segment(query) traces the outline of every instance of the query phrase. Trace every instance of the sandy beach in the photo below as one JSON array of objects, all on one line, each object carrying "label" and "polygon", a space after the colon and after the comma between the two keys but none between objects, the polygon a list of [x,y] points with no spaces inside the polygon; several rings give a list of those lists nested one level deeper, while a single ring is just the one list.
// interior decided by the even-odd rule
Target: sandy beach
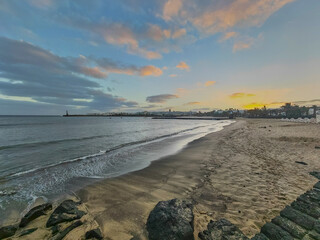
[{"label": "sandy beach", "polygon": [[[320,145],[320,126],[315,124],[288,123],[277,120],[243,120],[239,119],[233,124],[218,132],[210,134],[191,143],[178,154],[164,158],[154,162],[148,168],[116,178],[105,180],[81,190],[77,193],[101,228],[106,239],[147,239],[145,224],[149,214],[158,201],[168,200],[174,198],[191,198],[195,203],[194,213],[195,217],[194,225],[195,229],[194,233],[196,238],[199,231],[204,230],[210,219],[226,218],[237,226],[249,237],[259,232],[261,226],[274,217],[288,204],[315,184],[317,180],[309,175],[310,171],[320,170],[319,156],[320,150],[314,147]],[[296,163],[296,161],[304,161],[307,165]]]}]

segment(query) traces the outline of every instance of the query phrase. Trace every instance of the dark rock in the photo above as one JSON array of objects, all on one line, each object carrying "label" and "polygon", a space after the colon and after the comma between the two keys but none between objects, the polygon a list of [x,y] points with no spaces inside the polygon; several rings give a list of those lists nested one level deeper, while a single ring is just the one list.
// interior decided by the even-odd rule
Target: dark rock
[{"label": "dark rock", "polygon": [[308,165],[308,164],[302,161],[296,161],[294,162],[302,165]]},{"label": "dark rock", "polygon": [[21,220],[19,227],[25,227],[28,223],[37,218],[41,216],[46,214],[47,211],[52,209],[52,205],[50,203],[46,203],[35,207],[30,210]]},{"label": "dark rock", "polygon": [[272,220],[272,224],[273,223],[277,225],[292,235],[292,236],[300,239],[301,238],[308,232],[303,228],[291,221],[286,218],[280,217],[282,216],[278,216]]},{"label": "dark rock", "polygon": [[32,229],[27,229],[23,231],[20,233],[20,237],[23,236],[30,234],[36,231],[38,228],[30,228]]},{"label": "dark rock", "polygon": [[53,226],[60,223],[65,222],[74,221],[72,220],[80,219],[84,214],[85,216],[85,212],[79,210],[77,206],[80,203],[77,203],[72,200],[65,200],[57,207],[51,215],[47,222],[46,226],[49,227]]},{"label": "dark rock", "polygon": [[0,230],[0,239],[2,239],[10,237],[14,235],[17,230],[18,229],[14,226],[4,226],[6,227],[1,227]]},{"label": "dark rock", "polygon": [[61,240],[70,232],[74,229],[82,225],[83,224],[80,220],[78,221],[77,221],[73,223],[62,231],[61,231],[56,235],[51,239],[53,240]]},{"label": "dark rock", "polygon": [[320,149],[320,146],[315,146],[315,149]]},{"label": "dark rock", "polygon": [[52,227],[51,226],[52,235],[54,235],[61,231],[62,230],[60,225],[58,224],[56,225]]},{"label": "dark rock", "polygon": [[100,229],[95,229],[91,230],[87,232],[86,231],[85,238],[86,239],[95,239],[99,240],[103,239],[102,233],[101,233]]},{"label": "dark rock", "polygon": [[193,231],[193,224],[194,216],[192,211],[194,206],[190,200],[186,200],[172,199],[173,200],[159,202],[152,211],[151,211],[147,221],[147,230],[149,234],[149,240],[161,240],[165,239],[170,240],[194,240]]},{"label": "dark rock", "polygon": [[291,205],[294,209],[304,213],[317,219],[320,218],[320,207],[318,207],[318,205],[312,202],[306,203],[302,201],[294,201]]},{"label": "dark rock", "polygon": [[269,240],[269,238],[264,235],[265,234],[260,233],[258,234],[257,234],[252,238],[250,239],[253,240]]},{"label": "dark rock", "polygon": [[320,172],[316,171],[311,171],[313,172],[309,172],[309,174],[319,179],[320,179]]},{"label": "dark rock", "polygon": [[266,223],[261,229],[261,233],[262,233],[268,237],[269,238],[273,240],[293,240],[293,237],[287,232],[283,230],[283,229],[276,225],[272,223]]},{"label": "dark rock", "polygon": [[315,188],[319,190],[320,190],[320,182],[318,182],[314,185],[314,189]]},{"label": "dark rock", "polygon": [[312,229],[316,221],[316,220],[311,217],[296,210],[289,206],[287,206],[284,210],[280,212],[280,215],[289,219],[305,229],[310,230]]},{"label": "dark rock", "polygon": [[203,231],[198,234],[199,239],[204,240],[248,240],[248,239],[240,230],[240,229],[227,220],[225,219],[221,219],[217,221],[212,221],[212,220],[208,223],[207,230]]}]

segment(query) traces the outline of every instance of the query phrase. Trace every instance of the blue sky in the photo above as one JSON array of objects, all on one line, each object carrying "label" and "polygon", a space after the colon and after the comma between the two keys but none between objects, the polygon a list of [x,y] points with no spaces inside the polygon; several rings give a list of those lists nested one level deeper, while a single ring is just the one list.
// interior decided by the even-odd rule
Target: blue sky
[{"label": "blue sky", "polygon": [[0,8],[0,114],[61,114],[67,109],[72,113],[123,111],[133,112],[138,111],[179,110],[199,110],[206,111],[222,108],[230,108],[276,107],[286,102],[296,102],[303,105],[320,104],[320,72],[319,68],[320,58],[320,14],[320,2],[316,0],[206,0],[202,1],[182,0],[153,1],[141,0],[112,1],[94,0],[89,1],[81,0],[1,0]]}]

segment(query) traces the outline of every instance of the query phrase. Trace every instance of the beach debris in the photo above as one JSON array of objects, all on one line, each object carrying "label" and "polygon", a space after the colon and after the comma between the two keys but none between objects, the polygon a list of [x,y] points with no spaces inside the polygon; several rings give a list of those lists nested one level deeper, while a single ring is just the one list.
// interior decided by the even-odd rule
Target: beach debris
[{"label": "beach debris", "polygon": [[295,163],[303,165],[308,165],[308,164],[302,161],[295,161]]},{"label": "beach debris", "polygon": [[149,234],[149,240],[161,240],[165,239],[184,240],[194,240],[193,231],[194,231],[193,224],[194,217],[193,212],[193,205],[191,200],[172,199],[167,201],[160,201],[150,213],[147,222],[147,230]]},{"label": "beach debris", "polygon": [[309,172],[309,174],[319,179],[320,179],[320,172],[316,171],[311,171],[313,172]]},{"label": "beach debris", "polygon": [[22,231],[19,236],[20,237],[30,234],[36,231],[38,228],[30,228],[32,229],[27,229]]},{"label": "beach debris", "polygon": [[63,222],[69,222],[74,220],[79,219],[87,213],[80,211],[77,206],[81,203],[75,202],[72,200],[65,200],[55,209],[49,218],[46,224],[47,228]]},{"label": "beach debris", "polygon": [[204,240],[249,240],[240,230],[239,228],[227,220],[225,219],[219,219],[218,221],[214,221],[212,220],[208,223],[207,228],[208,229],[203,231],[198,234],[199,239]]},{"label": "beach debris", "polygon": [[20,223],[19,226],[20,227],[25,227],[28,223],[37,218],[41,216],[46,214],[47,211],[52,209],[52,204],[50,203],[47,203],[40,205],[33,208],[22,218]]},{"label": "beach debris", "polygon": [[86,231],[85,238],[86,239],[93,239],[102,240],[103,238],[102,234],[99,228],[95,229],[93,229],[87,232]]},{"label": "beach debris", "polygon": [[0,239],[2,239],[10,237],[14,235],[17,230],[18,229],[14,226],[10,225],[10,226],[1,227],[0,230]]},{"label": "beach debris", "polygon": [[52,240],[61,240],[70,232],[74,229],[82,225],[83,223],[79,220],[73,223],[69,226],[65,228],[65,229],[61,231],[56,235],[53,238],[52,236]]}]

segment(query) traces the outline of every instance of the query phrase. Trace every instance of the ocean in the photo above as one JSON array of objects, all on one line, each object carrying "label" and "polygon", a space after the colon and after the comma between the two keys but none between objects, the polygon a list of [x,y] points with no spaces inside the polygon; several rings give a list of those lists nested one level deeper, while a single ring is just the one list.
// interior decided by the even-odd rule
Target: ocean
[{"label": "ocean", "polygon": [[227,120],[220,121],[208,120],[178,120],[129,117],[72,117],[66,118],[59,116],[0,116],[0,223],[23,213],[37,200],[52,201],[66,194],[70,194],[80,188],[99,180],[118,176],[147,167],[151,162],[165,156],[175,154],[190,142],[212,132],[222,130],[224,126],[228,125],[233,121]]}]

